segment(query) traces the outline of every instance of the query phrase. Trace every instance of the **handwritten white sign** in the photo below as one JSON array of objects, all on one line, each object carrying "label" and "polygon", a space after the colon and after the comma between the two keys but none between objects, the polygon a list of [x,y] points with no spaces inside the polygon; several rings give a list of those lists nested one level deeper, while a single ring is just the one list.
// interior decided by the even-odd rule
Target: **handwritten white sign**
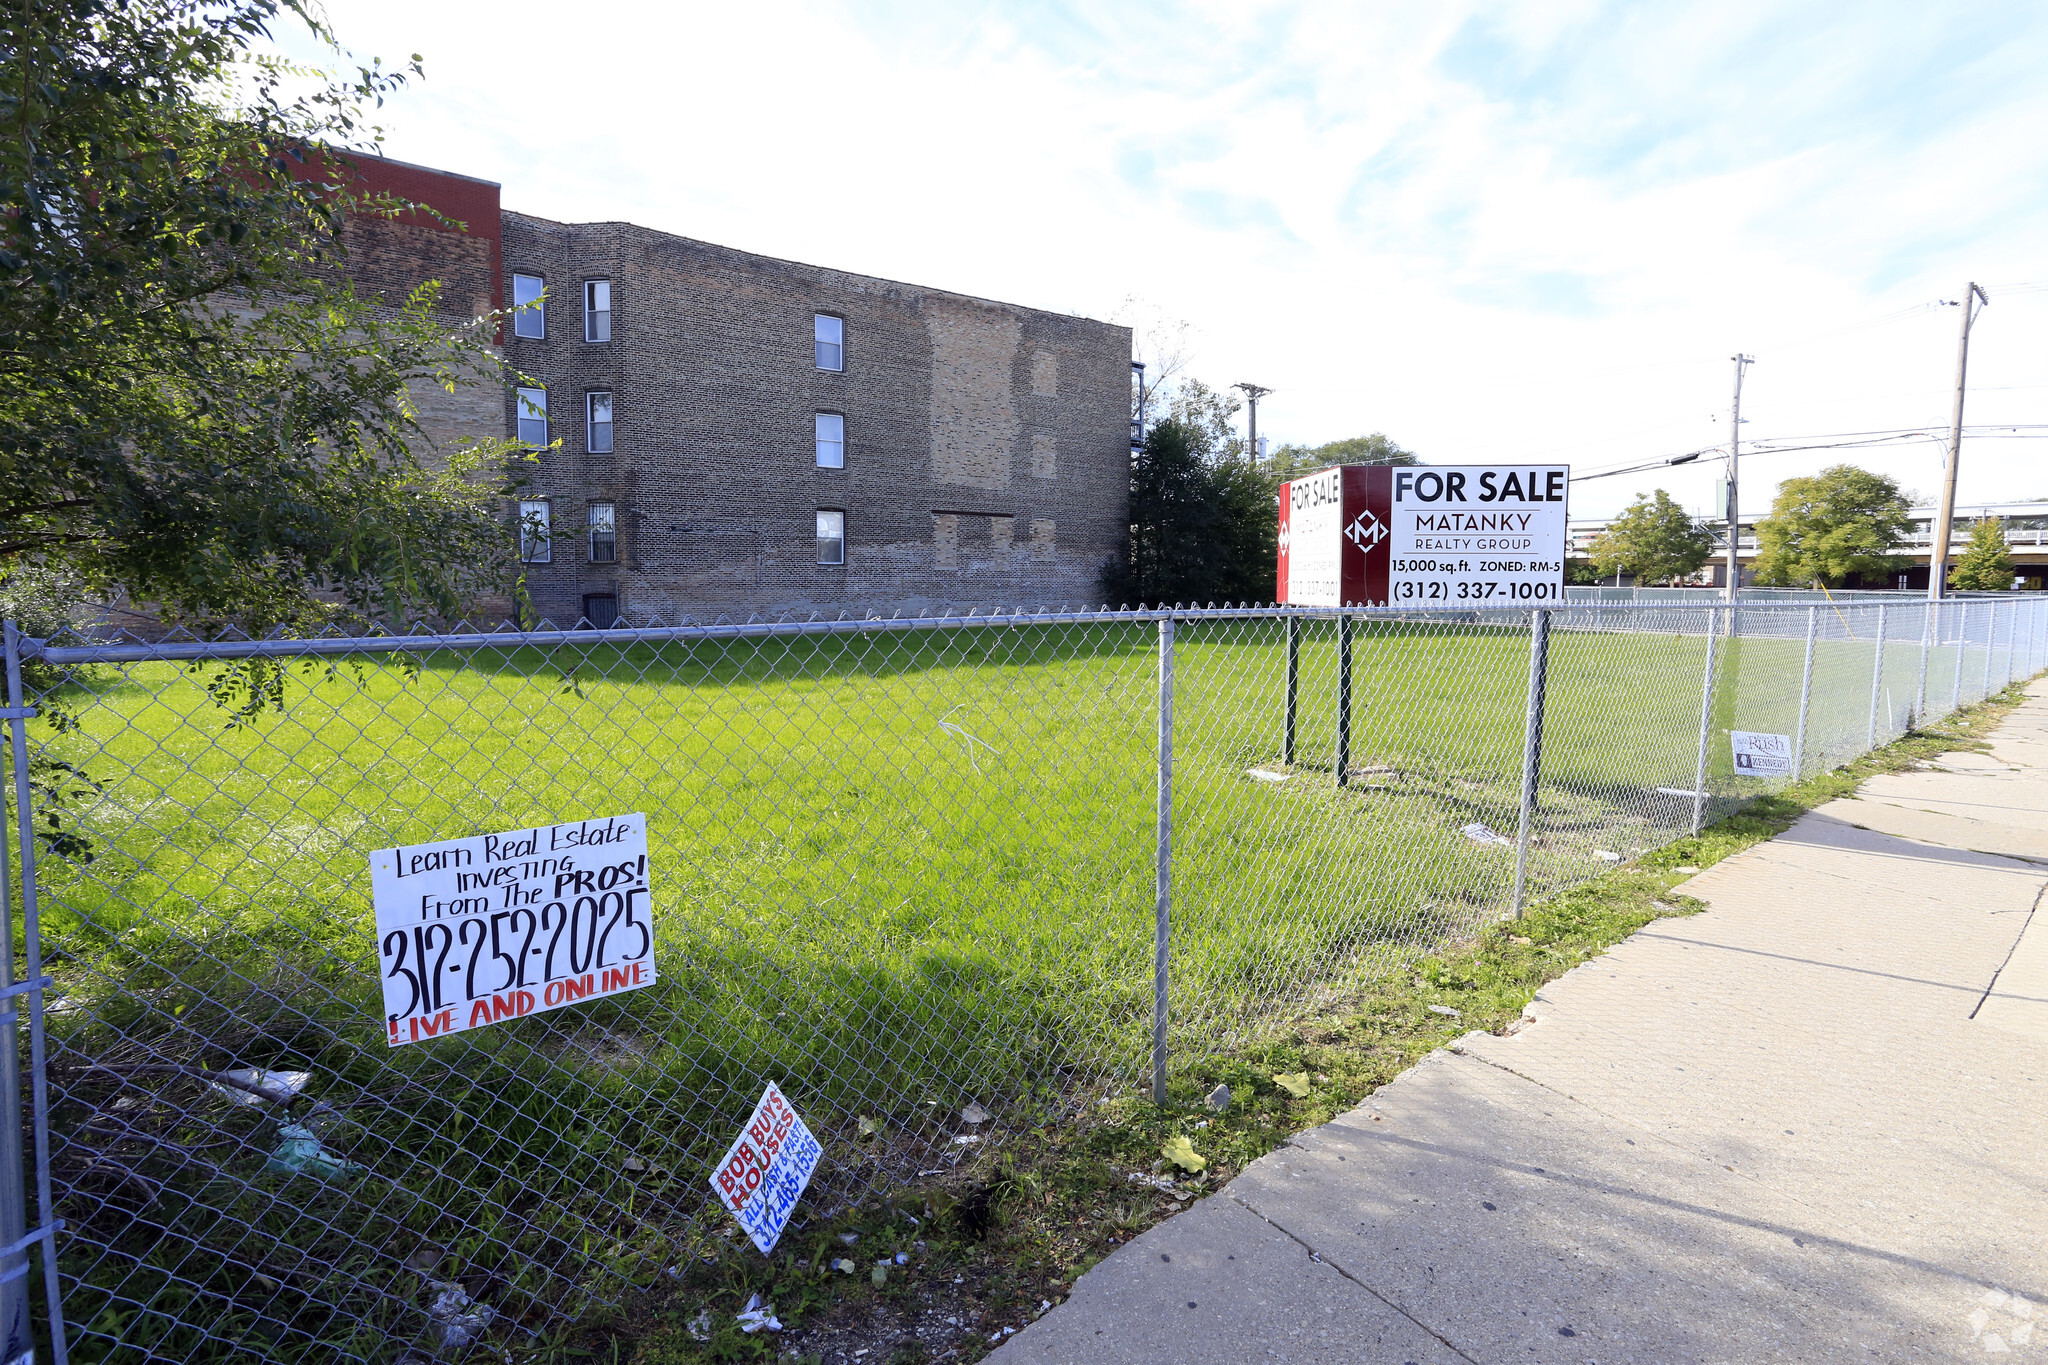
[{"label": "handwritten white sign", "polygon": [[399,1046],[655,984],[645,816],[631,814],[375,851],[369,856],[389,1046]]},{"label": "handwritten white sign", "polygon": [[712,1189],[764,1255],[771,1253],[822,1155],[820,1144],[772,1082],[711,1178]]}]

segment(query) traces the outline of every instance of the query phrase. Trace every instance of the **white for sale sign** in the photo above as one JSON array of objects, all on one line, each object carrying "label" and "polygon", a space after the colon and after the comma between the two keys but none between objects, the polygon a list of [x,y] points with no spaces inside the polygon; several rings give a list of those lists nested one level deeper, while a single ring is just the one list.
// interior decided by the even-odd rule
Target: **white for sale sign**
[{"label": "white for sale sign", "polygon": [[1793,756],[1792,738],[1786,735],[1756,732],[1730,731],[1734,767],[1737,775],[1770,778],[1792,777]]},{"label": "white for sale sign", "polygon": [[775,1085],[770,1082],[742,1131],[710,1179],[712,1189],[764,1255],[770,1254],[821,1157],[820,1144]]},{"label": "white for sale sign", "polygon": [[645,815],[630,814],[375,851],[369,856],[389,1046],[397,1046],[649,986],[655,982]]},{"label": "white for sale sign", "polygon": [[1568,466],[1348,466],[1321,471],[1282,485],[1280,502],[1279,601],[1300,605],[1457,607],[1561,604],[1563,600],[1567,521]]}]

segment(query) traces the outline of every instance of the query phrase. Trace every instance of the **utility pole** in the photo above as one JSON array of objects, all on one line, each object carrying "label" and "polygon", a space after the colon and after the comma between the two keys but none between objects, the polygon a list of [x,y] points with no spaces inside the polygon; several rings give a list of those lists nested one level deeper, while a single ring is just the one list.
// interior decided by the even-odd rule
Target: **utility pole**
[{"label": "utility pole", "polygon": [[1238,383],[1231,386],[1244,392],[1248,400],[1249,408],[1249,441],[1248,452],[1250,463],[1256,466],[1259,460],[1256,418],[1258,401],[1271,392],[1270,388],[1250,383]]},{"label": "utility pole", "polygon": [[1739,591],[1739,513],[1738,480],[1740,409],[1743,378],[1746,367],[1754,362],[1754,357],[1738,354],[1732,358],[1735,365],[1733,398],[1726,484],[1727,488],[1726,522],[1727,548],[1726,556],[1727,600],[1731,603],[1736,602]]},{"label": "utility pole", "polygon": [[[1942,492],[1937,520],[1930,530],[1930,600],[1938,600],[1944,595],[1946,570],[1956,490],[1963,422],[1969,336],[1980,305],[1988,306],[1988,295],[1974,282],[1970,282],[1959,305],[1963,309],[1959,345],[1951,435],[1945,466]],[[1957,307],[1955,301],[1943,301]]]}]

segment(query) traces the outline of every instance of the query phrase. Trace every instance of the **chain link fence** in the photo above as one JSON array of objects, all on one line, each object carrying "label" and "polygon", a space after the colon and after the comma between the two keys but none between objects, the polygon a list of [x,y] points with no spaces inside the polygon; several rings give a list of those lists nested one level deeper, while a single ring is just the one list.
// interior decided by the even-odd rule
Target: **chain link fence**
[{"label": "chain link fence", "polygon": [[[1449,613],[1275,609],[1080,613],[262,641],[7,638],[15,825],[6,895],[29,1026],[21,1048],[33,1207],[12,1213],[0,1289],[25,1314],[32,1255],[61,1314],[35,1324],[58,1361],[396,1361],[539,1341],[591,1309],[648,1289],[689,1258],[749,1255],[706,1180],[768,1081],[786,1093],[826,1150],[797,1220],[972,1172],[1008,1132],[1054,1122],[1200,1056],[1243,1046],[1541,898],[1677,838],[1789,779],[1737,769],[1730,732],[1783,736],[1799,773],[1828,768],[2048,664],[2048,601],[2014,597],[1930,604],[1603,605]],[[367,862],[373,850],[637,811],[647,816],[656,986],[403,1047],[387,1047]]]}]

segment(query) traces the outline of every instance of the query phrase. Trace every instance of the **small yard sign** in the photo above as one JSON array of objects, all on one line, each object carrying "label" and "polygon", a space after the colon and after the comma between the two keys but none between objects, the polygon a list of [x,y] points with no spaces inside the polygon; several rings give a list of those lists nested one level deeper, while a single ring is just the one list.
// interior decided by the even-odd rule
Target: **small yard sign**
[{"label": "small yard sign", "polygon": [[398,1046],[654,984],[645,815],[630,814],[374,851],[370,863],[388,1043]]},{"label": "small yard sign", "polygon": [[1322,470],[1282,485],[1280,497],[1277,601],[1295,605],[1457,608],[1562,604],[1569,475],[1567,466],[1348,466]]},{"label": "small yard sign", "polygon": [[1792,739],[1787,735],[1755,732],[1731,731],[1730,735],[1736,775],[1769,778],[1792,777]]},{"label": "small yard sign", "polygon": [[815,1169],[822,1151],[819,1143],[773,1083],[769,1084],[746,1124],[709,1181],[716,1196],[733,1214],[763,1255],[770,1254]]}]

